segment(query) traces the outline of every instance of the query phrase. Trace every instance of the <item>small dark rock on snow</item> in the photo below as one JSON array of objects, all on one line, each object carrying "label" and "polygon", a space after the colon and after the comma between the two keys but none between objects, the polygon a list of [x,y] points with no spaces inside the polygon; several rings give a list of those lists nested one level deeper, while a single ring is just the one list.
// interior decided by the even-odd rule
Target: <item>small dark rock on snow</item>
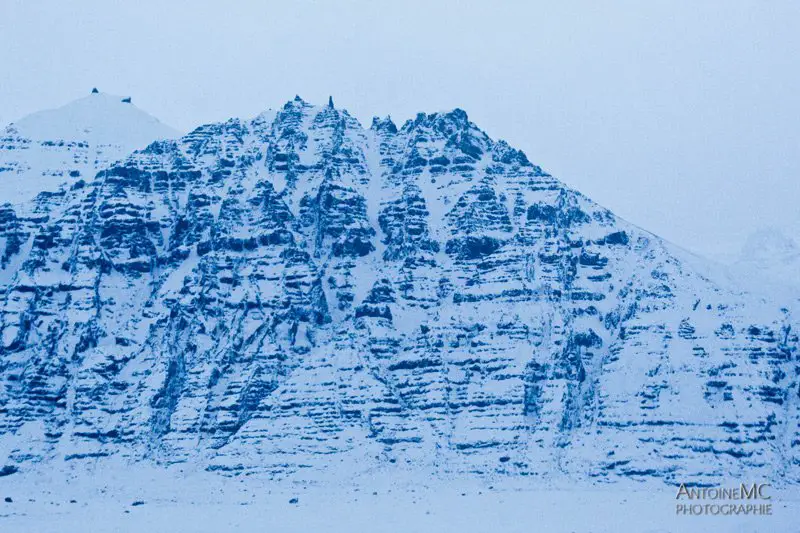
[{"label": "small dark rock on snow", "polygon": [[18,472],[18,468],[16,466],[10,465],[6,465],[1,468],[0,469],[0,477],[2,477],[10,475],[15,473]]}]

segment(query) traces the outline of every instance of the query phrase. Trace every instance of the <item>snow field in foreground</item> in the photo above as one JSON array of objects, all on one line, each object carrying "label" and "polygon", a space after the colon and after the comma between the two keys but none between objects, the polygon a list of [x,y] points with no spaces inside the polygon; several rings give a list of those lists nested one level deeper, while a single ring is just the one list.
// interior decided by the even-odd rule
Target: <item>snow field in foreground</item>
[{"label": "snow field in foreground", "polygon": [[540,481],[424,481],[416,484],[408,480],[383,478],[350,480],[345,484],[324,483],[305,485],[254,478],[240,479],[201,474],[173,474],[138,468],[134,470],[121,470],[101,475],[18,474],[0,478],[0,498],[10,497],[12,502],[0,502],[0,531],[18,533],[126,532],[167,533],[274,532],[447,532],[660,532],[798,532],[797,518],[800,507],[800,492],[795,486],[772,488],[772,516],[675,516],[677,489],[660,483],[581,486]]}]

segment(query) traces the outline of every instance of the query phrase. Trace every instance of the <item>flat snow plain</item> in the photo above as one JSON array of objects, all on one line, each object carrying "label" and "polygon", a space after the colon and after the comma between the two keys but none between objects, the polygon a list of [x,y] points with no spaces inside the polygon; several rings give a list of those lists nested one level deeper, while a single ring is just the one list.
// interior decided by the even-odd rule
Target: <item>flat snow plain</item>
[{"label": "flat snow plain", "polygon": [[37,472],[19,473],[0,478],[0,531],[7,533],[79,533],[132,532],[138,533],[307,532],[457,532],[462,533],[483,532],[613,532],[662,533],[707,531],[722,532],[800,532],[800,491],[796,486],[772,487],[772,516],[675,516],[677,488],[658,482],[631,482],[590,485],[572,484],[564,481],[531,479],[457,480],[415,480],[390,472],[353,478],[344,483],[325,480],[305,484],[254,477],[223,477],[215,474],[182,472],[137,466],[96,471],[91,473]]}]

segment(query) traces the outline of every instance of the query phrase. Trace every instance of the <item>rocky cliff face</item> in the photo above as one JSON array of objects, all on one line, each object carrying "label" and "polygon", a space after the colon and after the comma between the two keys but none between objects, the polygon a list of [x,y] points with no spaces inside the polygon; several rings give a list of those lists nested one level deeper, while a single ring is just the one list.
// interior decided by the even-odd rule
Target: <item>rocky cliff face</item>
[{"label": "rocky cliff face", "polygon": [[114,455],[136,460],[198,464],[209,470],[303,476],[344,464],[351,468],[405,468],[437,474],[490,473],[534,475],[562,472],[584,478],[659,477],[669,481],[710,481],[732,473],[798,481],[798,323],[789,310],[722,286],[696,268],[696,260],[615,216],[531,164],[525,154],[487,136],[460,111],[420,115],[398,128],[390,119],[376,119],[369,130],[335,106],[314,107],[297,98],[276,112],[205,126],[176,141],[158,141],[83,182],[19,208],[5,205],[0,212],[0,329],[0,449],[7,463],[87,461]]}]

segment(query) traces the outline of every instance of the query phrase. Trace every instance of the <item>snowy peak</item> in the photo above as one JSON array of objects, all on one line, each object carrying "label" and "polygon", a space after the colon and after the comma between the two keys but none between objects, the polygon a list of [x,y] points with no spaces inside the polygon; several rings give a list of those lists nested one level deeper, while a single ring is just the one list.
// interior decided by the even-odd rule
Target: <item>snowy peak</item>
[{"label": "snowy peak", "polygon": [[450,135],[456,131],[464,131],[471,128],[478,129],[475,125],[470,122],[465,111],[459,108],[456,108],[450,111],[438,112],[428,114],[423,112],[418,113],[414,119],[409,119],[402,127],[403,130],[410,130],[415,128],[426,127],[439,131],[446,135]]},{"label": "snowy peak", "polygon": [[800,298],[800,245],[780,228],[763,228],[750,235],[743,246],[738,259],[734,262],[733,267],[734,272],[751,280],[764,281],[771,285],[773,289],[789,288]]},{"label": "snowy peak", "polygon": [[127,98],[94,91],[88,95],[56,109],[37,112],[9,125],[0,134],[0,203],[8,202],[14,204],[30,200],[42,192],[54,192],[64,186],[81,180],[91,181],[97,172],[134,151],[145,147],[155,140],[179,137],[179,132],[163,124],[137,107]]},{"label": "snowy peak", "polygon": [[397,128],[396,124],[392,121],[391,117],[387,115],[384,119],[376,116],[372,119],[371,129],[380,132],[385,132],[391,134],[397,133]]},{"label": "snowy peak", "polygon": [[783,233],[779,228],[767,228],[758,231],[749,236],[743,247],[739,262],[770,263],[782,264],[800,262],[800,246],[791,238]]},{"label": "snowy peak", "polygon": [[59,140],[70,141],[86,141],[94,144],[123,146],[132,150],[142,148],[154,140],[174,138],[180,135],[178,131],[162,123],[133,104],[129,98],[98,92],[76,100],[56,109],[46,110],[31,114],[10,125],[21,136],[37,141]]}]

